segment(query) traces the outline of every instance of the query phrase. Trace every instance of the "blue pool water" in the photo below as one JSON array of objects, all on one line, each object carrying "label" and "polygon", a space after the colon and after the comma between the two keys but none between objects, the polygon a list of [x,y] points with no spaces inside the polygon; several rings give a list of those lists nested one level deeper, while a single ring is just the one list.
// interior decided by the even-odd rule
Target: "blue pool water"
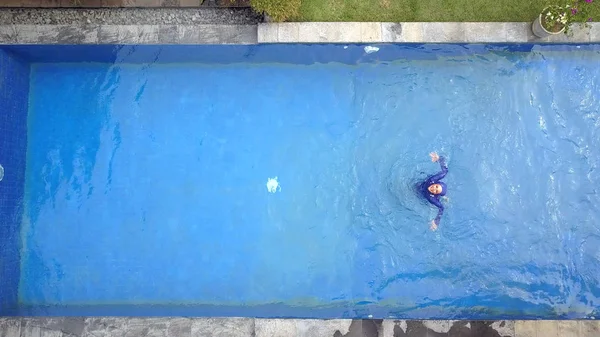
[{"label": "blue pool water", "polygon": [[[327,317],[489,318],[496,317],[594,317],[600,307],[600,95],[600,47],[402,46],[382,45],[377,53],[366,54],[361,46],[288,46],[244,47],[73,47],[62,55],[56,47],[13,47],[6,50],[30,64],[26,164],[20,226],[20,263],[17,312],[24,314],[173,314]],[[414,192],[414,184],[440,169],[428,159],[432,150],[448,157],[449,201],[438,232],[428,230],[436,211]],[[276,181],[279,187],[269,190],[266,183]]]}]

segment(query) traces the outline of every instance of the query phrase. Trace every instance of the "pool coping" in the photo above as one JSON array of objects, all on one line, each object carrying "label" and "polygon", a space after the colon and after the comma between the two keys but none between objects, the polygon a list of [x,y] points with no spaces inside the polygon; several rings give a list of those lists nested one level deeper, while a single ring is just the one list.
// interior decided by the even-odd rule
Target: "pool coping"
[{"label": "pool coping", "polygon": [[331,23],[327,22],[306,22],[302,23],[264,23],[258,25],[258,43],[595,43],[600,42],[600,23],[590,23],[587,27],[575,26],[570,35],[561,34],[545,38],[539,38],[533,35],[531,28],[532,23],[524,22],[404,22],[400,23],[384,22],[366,22],[362,23],[344,22]]},{"label": "pool coping", "polygon": [[132,336],[197,337],[213,336],[234,337],[323,337],[328,336],[343,337],[476,337],[597,337],[600,333],[600,320],[560,320],[548,321],[494,320],[488,321],[422,320],[335,319],[331,320],[303,319],[263,319],[228,317],[230,318],[193,318],[171,317],[138,318],[110,317],[8,317],[0,319],[0,336],[10,337],[115,336]]},{"label": "pool coping", "polygon": [[574,44],[600,43],[600,23],[592,23],[585,27],[574,27],[573,34],[569,36],[562,34],[545,38],[537,38],[531,33],[531,23],[514,22],[492,23],[452,22],[408,22],[400,23],[378,22],[335,22],[306,22],[304,23],[263,23],[256,25],[214,24],[180,25],[164,25],[160,24],[142,25],[72,24],[46,24],[40,25],[32,24],[0,25],[0,44],[237,44],[310,43],[458,43]]}]

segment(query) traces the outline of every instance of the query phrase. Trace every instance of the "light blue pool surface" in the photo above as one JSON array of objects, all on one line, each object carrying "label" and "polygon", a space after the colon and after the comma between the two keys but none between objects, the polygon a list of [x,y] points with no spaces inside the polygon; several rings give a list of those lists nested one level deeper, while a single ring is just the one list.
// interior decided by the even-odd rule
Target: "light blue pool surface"
[{"label": "light blue pool surface", "polygon": [[[368,55],[362,45],[213,46],[4,47],[3,58],[27,63],[29,75],[26,131],[11,131],[8,135],[26,145],[20,178],[22,194],[9,198],[17,215],[4,219],[5,260],[14,264],[1,301],[4,314],[214,315],[288,317],[517,318],[589,318],[599,314],[600,296],[600,46],[379,45],[379,51]],[[433,150],[448,158],[446,211],[437,232],[428,230],[436,211],[415,190],[413,185],[440,169],[427,156]],[[14,120],[2,118],[0,131],[12,129]],[[0,151],[3,163],[16,155]],[[270,179],[279,187],[267,189]],[[4,100],[1,107],[13,112]]]}]

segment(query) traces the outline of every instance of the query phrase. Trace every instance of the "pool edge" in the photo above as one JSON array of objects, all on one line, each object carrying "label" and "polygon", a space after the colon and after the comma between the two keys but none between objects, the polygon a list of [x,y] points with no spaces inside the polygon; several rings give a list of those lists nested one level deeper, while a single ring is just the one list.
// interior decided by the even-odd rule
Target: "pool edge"
[{"label": "pool edge", "polygon": [[531,33],[531,23],[515,22],[407,22],[401,23],[379,22],[304,22],[300,23],[221,24],[196,24],[186,25],[140,24],[120,25],[98,24],[19,24],[15,25],[5,24],[0,25],[0,44],[10,45],[19,44],[141,44],[207,44],[217,45],[240,44],[246,45],[278,43],[452,43],[463,44],[467,43],[506,44],[579,44],[600,43],[600,23],[592,23],[585,27],[574,27],[572,34],[568,36],[563,34],[546,38],[537,38]]}]

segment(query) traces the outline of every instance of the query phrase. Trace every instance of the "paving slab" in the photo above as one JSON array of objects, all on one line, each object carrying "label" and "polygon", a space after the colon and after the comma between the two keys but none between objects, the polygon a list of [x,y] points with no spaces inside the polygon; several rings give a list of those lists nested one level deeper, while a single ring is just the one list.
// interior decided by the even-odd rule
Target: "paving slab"
[{"label": "paving slab", "polygon": [[596,320],[587,320],[583,321],[580,321],[580,333],[581,337],[596,337],[600,336],[600,321]]},{"label": "paving slab", "polygon": [[381,23],[382,37],[382,42],[397,43],[423,43],[423,26],[427,23],[411,22],[409,23]]},{"label": "paving slab", "polygon": [[[560,337],[580,337],[580,322],[578,321],[558,321],[557,323],[558,329],[558,333]],[[544,336],[539,336],[542,337]]]},{"label": "paving slab", "polygon": [[515,324],[515,337],[537,337],[537,322],[535,321],[516,321]]},{"label": "paving slab", "polygon": [[255,320],[252,318],[198,318],[192,320],[191,327],[191,337],[238,337],[259,336],[255,334]]},{"label": "paving slab", "polygon": [[592,25],[591,24],[590,33],[590,42],[596,43],[600,43],[600,23],[596,23]]},{"label": "paving slab", "polygon": [[342,319],[323,320],[315,319],[276,319],[232,318],[136,317],[55,317],[49,318],[31,317],[0,318],[0,337],[167,337],[348,337],[559,337],[600,337],[600,322],[596,320],[564,321],[542,320],[518,321],[502,320],[492,321],[470,320],[444,320]]},{"label": "paving slab", "polygon": [[258,35],[258,43],[275,43],[279,42],[278,39],[279,24],[266,24],[262,23],[258,25],[257,33]]},{"label": "paving slab", "polygon": [[461,43],[468,42],[466,39],[466,27],[463,23],[451,22],[432,22],[430,23],[425,23],[423,26],[423,42],[428,43]]},{"label": "paving slab", "polygon": [[495,43],[499,41],[506,41],[507,37],[507,27],[506,23],[498,23],[493,22],[489,23],[464,23],[463,25],[465,32],[465,38],[467,42],[472,43]]},{"label": "paving slab", "polygon": [[300,23],[278,23],[278,29],[277,42],[282,43],[295,43],[299,42],[299,29]]},{"label": "paving slab", "polygon": [[0,337],[21,337],[21,318],[0,318]]}]

